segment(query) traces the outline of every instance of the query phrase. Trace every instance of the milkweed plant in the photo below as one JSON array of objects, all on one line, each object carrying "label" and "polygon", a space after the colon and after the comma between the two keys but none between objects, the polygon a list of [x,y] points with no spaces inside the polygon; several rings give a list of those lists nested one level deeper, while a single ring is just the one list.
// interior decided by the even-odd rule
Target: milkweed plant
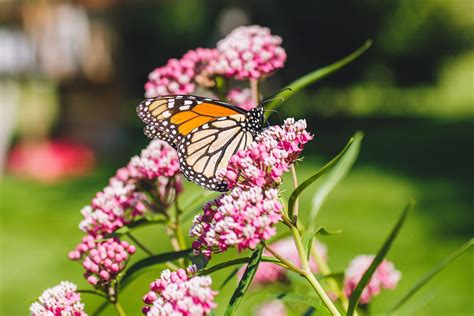
[{"label": "milkweed plant", "polygon": [[[306,180],[298,179],[296,163],[301,162],[304,147],[315,140],[314,132],[308,130],[305,119],[286,118],[282,124],[266,127],[248,148],[238,151],[218,173],[230,190],[205,202],[212,193],[202,189],[194,196],[184,193],[182,175],[176,151],[164,141],[156,138],[124,167],[118,170],[103,190],[97,193],[90,203],[81,210],[83,218],[78,227],[85,236],[67,256],[82,265],[90,289],[78,289],[75,284],[65,281],[46,290],[30,307],[31,315],[96,315],[111,303],[118,315],[127,315],[122,305],[122,291],[145,271],[155,271],[155,277],[149,280],[149,291],[144,293],[128,293],[143,301],[142,313],[146,315],[202,315],[215,314],[216,300],[220,290],[234,281],[237,285],[225,309],[225,315],[239,315],[238,307],[247,292],[264,287],[276,287],[282,291],[254,308],[256,315],[285,316],[289,311],[285,305],[299,306],[302,315],[354,315],[369,312],[367,306],[382,290],[395,288],[402,276],[393,263],[385,258],[413,203],[409,203],[380,249],[372,254],[359,255],[350,262],[344,273],[333,273],[327,259],[331,252],[317,237],[339,233],[317,226],[316,215],[326,195],[349,170],[356,158],[362,138],[362,133],[356,133],[338,155]],[[249,111],[262,101],[259,85],[284,66],[287,56],[280,37],[272,34],[268,28],[255,25],[238,27],[217,43],[217,48],[199,48],[189,51],[179,59],[170,59],[167,64],[152,71],[145,85],[146,98],[166,95],[189,94],[203,95],[227,101]],[[274,109],[300,90],[345,66],[365,52],[372,45],[369,41],[360,48],[341,60],[303,76],[264,102],[266,111]],[[160,244],[169,241],[173,251],[154,253],[133,234],[136,229],[151,225],[164,225],[166,236],[160,239]],[[469,241],[424,277],[405,295],[383,313],[393,313],[436,273],[473,243]],[[311,211],[299,212],[307,206],[299,204],[298,197],[310,184],[319,180],[327,189],[319,195]],[[97,295],[104,300],[98,309],[89,311],[81,301],[81,295]],[[282,198],[280,186],[285,173],[291,173],[293,190],[286,201]],[[222,284],[213,283],[213,273],[227,271],[228,276]],[[220,254],[236,248],[235,257],[224,261],[219,260]],[[296,282],[307,283],[306,289],[299,292],[291,285]]]}]

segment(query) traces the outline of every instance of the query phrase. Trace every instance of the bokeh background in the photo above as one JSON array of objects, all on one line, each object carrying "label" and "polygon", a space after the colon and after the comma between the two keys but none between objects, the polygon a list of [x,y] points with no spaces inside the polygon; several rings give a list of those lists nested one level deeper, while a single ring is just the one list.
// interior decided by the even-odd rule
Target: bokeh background
[{"label": "bokeh background", "polygon": [[[322,239],[329,247],[329,262],[334,271],[341,271],[356,254],[376,252],[404,205],[412,197],[418,204],[388,256],[404,274],[398,288],[377,297],[371,310],[382,311],[399,297],[425,272],[472,236],[474,226],[473,203],[473,152],[474,112],[473,81],[474,57],[474,0],[327,1],[140,1],[85,0],[66,2],[58,1],[0,2],[0,60],[1,222],[0,315],[27,315],[29,305],[45,289],[67,278],[85,288],[80,265],[67,260],[67,252],[75,246],[82,235],[77,226],[81,218],[79,211],[107,182],[110,177],[147,143],[134,107],[142,100],[148,72],[194,47],[215,47],[216,42],[236,26],[254,24],[270,27],[273,33],[281,36],[288,55],[286,67],[262,85],[264,94],[269,95],[302,75],[346,56],[371,37],[375,43],[366,54],[339,72],[301,92],[279,108],[280,115],[306,119],[316,138],[306,149],[305,162],[298,167],[301,178],[309,175],[340,150],[355,131],[362,130],[365,136],[360,156],[351,174],[332,193],[318,217],[320,224],[332,229],[343,229],[343,235]],[[471,250],[458,259],[415,296],[399,311],[401,315],[474,315],[474,258]],[[121,295],[129,314],[139,314],[141,297],[147,285],[160,272],[158,268],[139,279]],[[164,232],[155,228],[141,230],[138,235],[155,251],[170,249],[161,237]],[[251,314],[261,302],[272,297],[274,289],[255,291],[245,299],[241,315]],[[232,286],[227,286],[219,297],[217,315],[221,314],[230,297]],[[92,311],[101,301],[85,294],[86,310]],[[312,189],[304,195],[302,205],[309,204]],[[216,275],[215,284],[221,283],[226,273]],[[199,190],[195,185],[186,184],[187,191]],[[279,123],[279,117],[273,114],[271,123]]]}]

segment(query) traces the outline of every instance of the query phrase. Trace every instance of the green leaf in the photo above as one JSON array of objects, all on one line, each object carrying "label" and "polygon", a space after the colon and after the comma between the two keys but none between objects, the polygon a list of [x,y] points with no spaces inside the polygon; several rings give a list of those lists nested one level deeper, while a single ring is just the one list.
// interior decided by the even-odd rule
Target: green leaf
[{"label": "green leaf", "polygon": [[363,132],[358,132],[352,137],[352,142],[347,150],[340,155],[336,156],[336,158],[341,158],[333,164],[331,169],[317,190],[313,197],[312,204],[312,208],[307,220],[308,221],[307,230],[311,233],[314,229],[316,222],[316,218],[323,203],[329,194],[340,181],[349,173],[358,156],[363,136]]},{"label": "green leaf", "polygon": [[222,283],[220,287],[219,286],[219,291],[221,291],[225,286],[231,280],[235,277],[240,269],[241,268],[237,267],[230,273]]},{"label": "green leaf", "polygon": [[330,311],[322,304],[320,299],[316,296],[312,295],[307,295],[288,293],[284,293],[280,295],[279,294],[278,298],[283,301],[289,303],[295,303],[308,305],[314,308],[316,312],[316,315],[331,315]]},{"label": "green leaf", "polygon": [[333,231],[329,231],[327,230],[323,227],[319,227],[314,233],[308,232],[308,231],[303,234],[302,239],[303,244],[307,255],[308,260],[311,254],[311,251],[314,239],[318,234],[320,234],[324,236],[336,235],[342,233],[341,229]]},{"label": "green leaf", "polygon": [[439,263],[430,271],[425,275],[417,282],[414,285],[399,301],[395,303],[387,313],[388,314],[392,314],[414,295],[420,289],[442,270],[452,262],[463,253],[469,249],[474,243],[474,239],[471,239]]},{"label": "green leaf", "polygon": [[[247,263],[253,258],[251,257],[243,257],[235,259],[234,259],[220,263],[206,269],[202,270],[197,274],[201,275],[207,275],[228,267],[236,265],[239,265]],[[277,259],[272,257],[262,257],[261,260],[263,262],[271,262],[276,263],[281,262]]]},{"label": "green leaf", "polygon": [[304,88],[318,81],[335,72],[350,63],[365,52],[372,44],[372,40],[367,40],[362,46],[355,51],[349,55],[331,64],[319,69],[313,71],[307,74],[288,85],[282,89],[282,92],[278,93],[273,101],[269,102],[265,106],[265,110],[273,110],[278,107],[281,103],[281,101],[277,99],[280,96],[286,100],[299,91]]},{"label": "green leaf", "polygon": [[237,309],[250,285],[255,275],[262,257],[264,247],[261,243],[253,253],[248,264],[246,269],[237,287],[232,296],[225,312],[225,316],[230,316],[234,315]]},{"label": "green leaf", "polygon": [[349,304],[347,314],[348,316],[352,316],[354,312],[357,307],[359,301],[363,290],[369,282],[372,276],[377,268],[383,260],[387,254],[399,232],[406,218],[408,213],[414,206],[415,202],[410,202],[405,208],[391,232],[390,234],[376,255],[373,261],[369,267],[365,272],[354,290],[349,298]]},{"label": "green leaf", "polygon": [[120,281],[120,285],[123,289],[131,280],[139,275],[147,269],[147,268],[170,261],[176,260],[188,256],[192,253],[192,249],[186,249],[186,250],[174,252],[169,252],[161,254],[148,257],[137,262],[129,267],[125,272],[123,276]]},{"label": "green leaf", "polygon": [[330,231],[323,227],[320,227],[315,231],[314,236],[318,236],[316,235],[320,234],[324,236],[328,236],[340,234],[342,233],[342,231],[341,229],[332,231]]},{"label": "green leaf", "polygon": [[300,194],[310,185],[318,179],[329,170],[344,156],[347,151],[351,148],[354,141],[354,137],[349,140],[349,141],[340,153],[324,166],[313,175],[307,179],[296,188],[292,193],[288,201],[288,212],[290,219],[293,219],[294,209],[295,203]]}]

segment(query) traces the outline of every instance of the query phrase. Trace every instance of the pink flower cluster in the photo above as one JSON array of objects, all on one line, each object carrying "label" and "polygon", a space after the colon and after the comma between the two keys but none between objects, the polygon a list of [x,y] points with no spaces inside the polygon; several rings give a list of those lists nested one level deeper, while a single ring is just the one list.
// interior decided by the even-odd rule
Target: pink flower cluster
[{"label": "pink flower cluster", "polygon": [[214,67],[216,72],[241,80],[248,79],[258,79],[275,71],[283,67],[286,60],[286,52],[281,46],[282,38],[271,34],[270,29],[255,25],[251,26],[242,26],[235,29],[223,39],[217,43],[217,48],[220,54],[218,62]]},{"label": "pink flower cluster", "polygon": [[94,236],[111,233],[117,229],[131,222],[135,217],[143,214],[145,208],[141,201],[143,199],[142,194],[136,191],[136,186],[131,183],[125,183],[112,177],[108,186],[103,189],[103,191],[98,192],[90,205],[84,207],[81,211],[84,218],[79,224],[79,228],[83,231]]},{"label": "pink flower cluster", "polygon": [[[364,289],[361,296],[360,301],[361,304],[366,304],[370,302],[374,296],[376,296],[380,293],[381,289],[392,289],[396,287],[401,277],[401,273],[395,269],[393,263],[387,260],[383,260],[376,270],[368,284]],[[350,296],[365,272],[368,269],[374,258],[374,255],[360,255],[351,261],[345,273],[344,286],[344,291],[347,296]]]},{"label": "pink flower cluster", "polygon": [[[254,282],[258,284],[267,284],[287,280],[286,274],[287,270],[281,266],[266,262],[261,262],[254,278]],[[285,258],[296,264],[298,266],[300,266],[300,259],[293,239],[290,238],[286,239],[280,240],[270,245],[271,247]],[[327,260],[327,247],[317,241],[315,244],[315,250],[320,255],[323,260]],[[316,273],[320,270],[312,257],[309,262],[311,270]],[[263,254],[270,257],[271,255],[266,249]],[[244,267],[240,270],[239,277],[243,274],[245,268]]]},{"label": "pink flower cluster", "polygon": [[286,60],[286,52],[281,46],[282,40],[279,36],[271,35],[269,28],[254,25],[238,27],[225,38],[218,42],[217,48],[199,48],[189,51],[179,59],[169,59],[166,65],[155,69],[149,74],[149,79],[145,86],[145,96],[148,98],[166,95],[185,94],[190,94],[194,92],[197,84],[205,88],[211,88],[215,86],[214,75],[224,75],[238,80],[257,79],[270,74],[283,67]]},{"label": "pink flower cluster", "polygon": [[196,50],[190,50],[180,59],[170,59],[165,66],[159,67],[152,71],[149,75],[149,80],[145,85],[145,96],[148,98],[164,95],[177,94],[191,94],[195,89],[195,80],[198,75],[208,73],[213,73],[210,69],[210,62],[218,57],[218,53],[216,49],[197,48]]},{"label": "pink flower cluster", "polygon": [[226,169],[220,169],[219,176],[223,178],[230,189],[237,185],[249,187],[257,186],[262,187],[271,187],[275,184],[280,183],[282,174],[287,171],[291,165],[298,157],[306,143],[313,138],[306,130],[306,120],[300,120],[296,121],[292,118],[288,118],[284,122],[283,126],[273,126],[267,129],[261,134],[257,138],[247,149],[243,150],[232,156]]},{"label": "pink flower cluster", "polygon": [[282,206],[278,200],[278,189],[272,189],[264,190],[260,187],[245,188],[237,187],[228,194],[224,194],[215,200],[209,203],[204,206],[204,213],[195,217],[190,232],[190,236],[198,238],[193,242],[193,247],[197,253],[201,253],[209,257],[214,252],[226,251],[229,247],[237,247],[238,251],[249,248],[253,249],[263,240],[267,240],[275,234],[276,230],[274,226],[281,218],[281,212]]},{"label": "pink flower cluster", "polygon": [[162,316],[172,315],[195,316],[209,314],[216,305],[214,302],[214,298],[217,293],[211,289],[212,279],[208,276],[190,276],[183,268],[173,272],[169,270],[165,270],[161,273],[161,277],[150,284],[150,291],[143,297],[143,301],[147,304],[142,310],[145,315],[152,316]]},{"label": "pink flower cluster", "polygon": [[84,275],[88,282],[93,285],[104,289],[107,288],[111,281],[115,279],[118,274],[123,270],[128,260],[130,255],[134,254],[136,250],[135,246],[131,245],[125,241],[120,241],[114,238],[107,239],[103,241],[96,241],[93,236],[88,235],[82,238],[82,242],[72,251],[68,255],[71,260],[79,260],[83,259],[82,264],[86,271]]},{"label": "pink flower cluster", "polygon": [[171,202],[170,198],[174,198],[176,194],[182,191],[182,186],[177,155],[174,149],[166,143],[160,140],[153,140],[146,149],[142,151],[140,156],[133,157],[127,166],[118,170],[115,176],[110,179],[109,185],[97,193],[90,206],[86,206],[80,211],[84,217],[79,226],[81,230],[94,236],[99,235],[106,235],[131,222],[138,216],[144,215],[145,210],[144,202],[145,196],[140,191],[139,186],[145,183],[156,197],[155,202],[160,202],[159,208],[166,209]]},{"label": "pink flower cluster", "polygon": [[63,281],[58,285],[44,291],[37,301],[30,306],[30,315],[34,316],[55,315],[87,316],[84,310],[84,305],[81,301],[80,294],[76,292],[77,288],[75,284],[67,281]]},{"label": "pink flower cluster", "polygon": [[256,107],[256,104],[253,103],[251,89],[247,88],[241,89],[243,88],[234,88],[228,92],[227,97],[228,102],[229,102],[238,106],[243,109],[248,111]]}]

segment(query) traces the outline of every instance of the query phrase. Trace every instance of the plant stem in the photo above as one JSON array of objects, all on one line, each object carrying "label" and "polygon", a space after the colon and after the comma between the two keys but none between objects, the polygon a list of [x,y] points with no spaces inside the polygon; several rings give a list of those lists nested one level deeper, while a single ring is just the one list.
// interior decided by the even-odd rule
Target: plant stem
[{"label": "plant stem", "polygon": [[128,232],[125,234],[141,249],[147,254],[150,256],[152,256],[154,255],[152,251],[150,250],[144,245],[136,238],[130,233]]},{"label": "plant stem", "polygon": [[[293,211],[293,222],[297,225],[298,214],[299,208],[299,200],[298,197],[295,201],[293,210],[289,210],[289,212]],[[294,164],[292,164],[291,167],[291,172],[293,181],[293,185],[295,189],[298,187],[298,181]]]},{"label": "plant stem", "polygon": [[126,314],[122,307],[119,303],[118,301],[117,301],[113,303],[114,306],[118,315],[121,316],[126,316]]},{"label": "plant stem", "polygon": [[259,96],[258,83],[258,79],[250,79],[250,85],[252,98],[252,102],[253,102],[255,106],[259,104]]},{"label": "plant stem", "polygon": [[[347,310],[348,306],[348,300],[344,293],[340,288],[338,284],[334,278],[329,277],[327,280],[327,283],[333,292],[337,294],[345,310]],[[331,271],[328,265],[325,260],[322,259],[315,247],[312,247],[311,251],[311,255],[315,261],[320,271],[323,275],[327,275],[331,274]],[[354,315],[357,316],[356,312]]]},{"label": "plant stem", "polygon": [[314,276],[310,268],[301,238],[300,234],[296,226],[292,226],[291,229],[295,243],[300,259],[303,270],[303,276],[312,286],[327,308],[331,311],[332,315],[336,316],[340,316],[340,313],[328,296],[322,287]]},{"label": "plant stem", "polygon": [[278,259],[284,264],[291,270],[301,275],[303,275],[304,271],[294,265],[289,261],[283,257],[276,251],[268,245],[265,244],[265,249],[269,251],[272,255]]},{"label": "plant stem", "polygon": [[323,302],[330,311],[334,316],[340,316],[341,314],[337,308],[335,306],[315,277],[312,272],[305,272],[304,276],[312,286],[320,297]]}]

